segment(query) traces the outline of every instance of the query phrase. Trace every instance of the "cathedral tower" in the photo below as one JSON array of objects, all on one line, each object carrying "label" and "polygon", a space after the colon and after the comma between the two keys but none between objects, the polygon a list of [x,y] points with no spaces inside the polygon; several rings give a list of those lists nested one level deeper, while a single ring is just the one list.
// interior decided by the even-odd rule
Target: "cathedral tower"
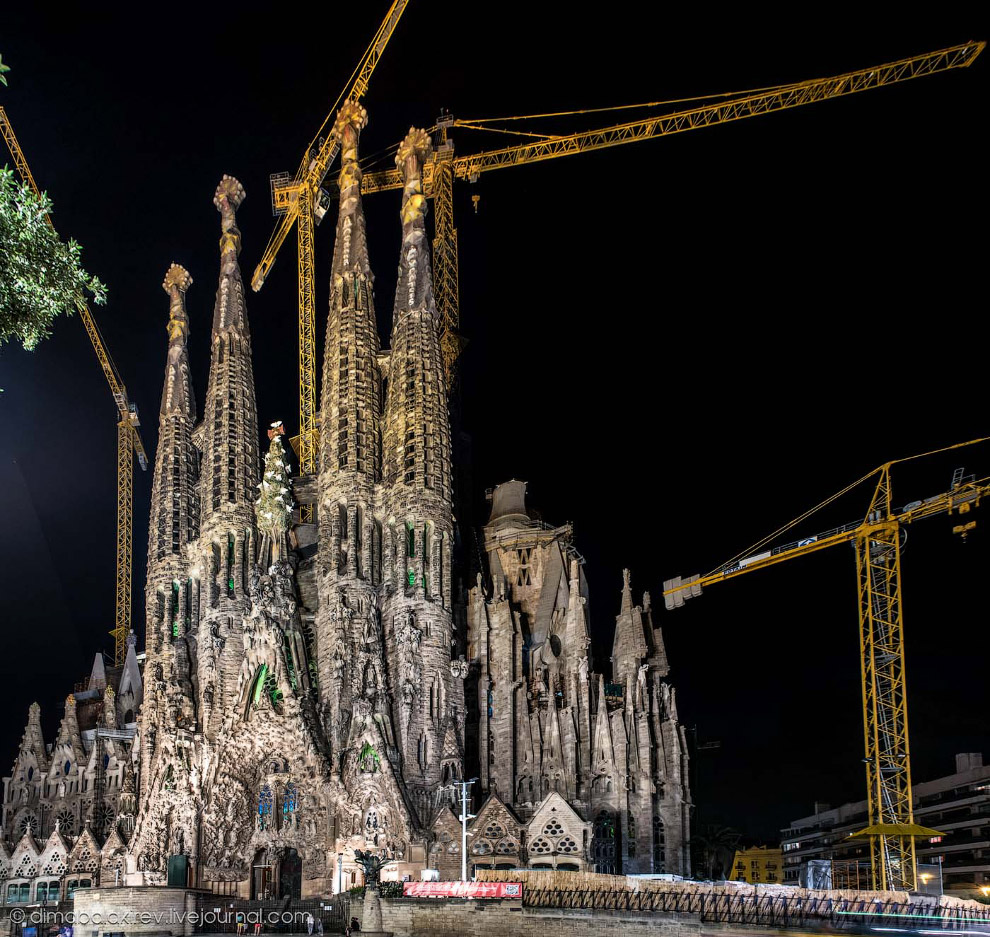
[{"label": "cathedral tower", "polygon": [[422,189],[422,167],[431,150],[427,133],[412,128],[400,146],[395,160],[403,175],[401,253],[395,299],[383,436],[383,475],[386,523],[385,541],[386,631],[391,672],[395,674],[394,719],[398,725],[403,762],[403,775],[421,814],[425,815],[435,785],[460,774],[462,759],[462,727],[452,723],[452,713],[464,714],[461,680],[451,681],[451,647],[453,636],[451,580],[452,517],[449,414],[425,223],[426,199]]},{"label": "cathedral tower", "polygon": [[357,731],[360,718],[352,718],[356,708],[371,707],[384,732],[383,746],[395,754],[395,741],[387,705],[388,684],[381,635],[378,586],[381,576],[381,525],[375,516],[376,485],[380,477],[379,413],[380,401],[379,342],[373,301],[373,279],[368,256],[361,192],[361,173],[358,163],[358,139],[368,115],[358,103],[348,100],[338,113],[333,131],[340,141],[342,165],[339,178],[340,204],[331,274],[330,295],[322,384],[319,495],[319,608],[316,615],[316,638],[320,699],[335,754],[348,744],[348,731]]},{"label": "cathedral tower", "polygon": [[214,205],[221,214],[220,269],[211,336],[211,360],[204,416],[201,494],[201,563],[196,571],[202,578],[202,593],[197,575],[190,578],[187,587],[193,591],[194,604],[200,604],[199,678],[200,724],[210,726],[233,701],[242,656],[241,619],[250,612],[249,579],[255,551],[254,503],[259,492],[259,440],[250,333],[238,257],[242,243],[235,213],[246,194],[237,179],[225,175],[216,189]]},{"label": "cathedral tower", "polygon": [[[147,586],[147,672],[155,677],[144,708],[148,715],[170,704],[191,721],[194,709],[188,636],[192,614],[193,593],[186,572],[199,527],[198,460],[192,437],[196,417],[188,355],[189,320],[184,299],[193,279],[183,267],[172,263],[162,285],[169,297],[168,346],[164,386],[160,411],[159,438],[155,459],[149,534]],[[153,740],[147,733],[142,741],[142,769],[148,770]],[[164,688],[169,687],[170,700],[165,700]]]}]

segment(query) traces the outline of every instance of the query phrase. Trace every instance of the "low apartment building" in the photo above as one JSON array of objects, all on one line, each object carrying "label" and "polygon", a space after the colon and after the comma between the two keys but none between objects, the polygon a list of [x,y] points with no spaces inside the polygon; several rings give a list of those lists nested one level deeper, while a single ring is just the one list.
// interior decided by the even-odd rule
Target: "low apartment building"
[{"label": "low apartment building", "polygon": [[[990,887],[990,765],[984,765],[981,753],[956,754],[956,772],[931,781],[915,783],[913,787],[915,823],[940,831],[941,835],[917,841],[917,861],[940,869],[941,887],[946,892],[962,897],[980,895],[982,888]],[[814,814],[793,821],[782,833],[783,880],[785,884],[801,885],[809,860],[833,860],[834,879],[841,869],[846,880],[865,868],[868,877],[869,843],[864,839],[849,839],[849,835],[867,826],[867,805],[865,800],[832,808],[818,803]],[[834,887],[847,884],[855,887],[855,881],[833,882]]]}]

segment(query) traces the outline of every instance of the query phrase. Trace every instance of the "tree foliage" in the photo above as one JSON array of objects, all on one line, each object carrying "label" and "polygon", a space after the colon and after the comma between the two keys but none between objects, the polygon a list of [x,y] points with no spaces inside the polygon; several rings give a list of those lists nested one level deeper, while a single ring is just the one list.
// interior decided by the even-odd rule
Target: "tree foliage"
[{"label": "tree foliage", "polygon": [[12,169],[0,167],[0,310],[0,345],[18,339],[26,349],[33,349],[39,341],[50,335],[53,321],[61,315],[69,314],[87,290],[97,304],[105,302],[106,290],[102,283],[83,269],[80,262],[81,246],[73,240],[63,242],[45,219],[53,206],[46,193],[36,196],[26,184],[17,184]]}]

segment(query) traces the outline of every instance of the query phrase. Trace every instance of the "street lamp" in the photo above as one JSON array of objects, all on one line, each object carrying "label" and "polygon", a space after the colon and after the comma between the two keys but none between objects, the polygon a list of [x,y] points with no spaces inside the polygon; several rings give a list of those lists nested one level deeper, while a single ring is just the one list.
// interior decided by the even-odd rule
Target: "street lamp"
[{"label": "street lamp", "polygon": [[439,788],[436,793],[438,803],[443,793],[459,789],[461,797],[461,815],[458,819],[462,822],[461,867],[461,881],[467,882],[467,822],[476,816],[468,813],[468,790],[478,778],[468,780],[453,780],[451,784]]}]

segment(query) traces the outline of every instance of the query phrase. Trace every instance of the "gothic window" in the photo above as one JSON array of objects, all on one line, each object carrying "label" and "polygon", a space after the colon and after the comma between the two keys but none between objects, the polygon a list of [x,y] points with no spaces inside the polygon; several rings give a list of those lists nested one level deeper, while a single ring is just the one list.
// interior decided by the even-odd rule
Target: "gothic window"
[{"label": "gothic window", "polygon": [[75,815],[69,810],[62,810],[56,816],[56,821],[58,822],[59,830],[64,836],[73,836],[75,829]]},{"label": "gothic window", "polygon": [[228,597],[233,598],[235,594],[234,585],[234,534],[229,532],[228,537],[227,551],[226,572],[226,587]]},{"label": "gothic window", "polygon": [[358,505],[355,510],[355,521],[354,525],[355,543],[355,558],[358,576],[363,578],[365,571],[363,568],[363,531],[364,518],[362,506]]},{"label": "gothic window", "polygon": [[179,636],[180,604],[180,588],[178,580],[173,580],[171,601],[170,606],[170,615],[171,633],[173,640]]},{"label": "gothic window", "polygon": [[14,873],[18,877],[25,877],[32,878],[37,875],[37,869],[34,860],[30,854],[25,853],[22,857]]},{"label": "gothic window", "polygon": [[347,541],[348,537],[348,524],[347,507],[343,504],[339,504],[338,510],[339,544],[338,571],[342,572],[346,570],[348,547]]},{"label": "gothic window", "polygon": [[515,854],[518,850],[518,844],[513,838],[509,837],[499,841],[496,847],[496,853],[503,855],[510,855]]},{"label": "gothic window", "polygon": [[664,825],[662,819],[659,815],[655,815],[653,819],[653,872],[661,872],[665,871],[665,834]]},{"label": "gothic window", "polygon": [[283,827],[298,826],[298,818],[299,798],[297,785],[290,780],[286,785],[283,796],[282,807],[283,823]]},{"label": "gothic window", "polygon": [[411,558],[415,557],[415,530],[413,525],[411,522],[407,522],[406,526],[407,548],[407,557]]},{"label": "gothic window", "polygon": [[247,595],[249,591],[249,585],[251,564],[250,547],[250,531],[246,529],[243,533],[241,562],[242,568],[242,594]]},{"label": "gothic window", "polygon": [[484,835],[491,840],[495,841],[506,835],[506,831],[505,828],[496,822],[493,821],[486,825],[484,832]]},{"label": "gothic window", "polygon": [[493,847],[489,841],[483,839],[475,842],[472,847],[471,852],[477,855],[486,855],[492,853]]},{"label": "gothic window", "polygon": [[372,548],[372,565],[371,576],[374,583],[380,583],[382,579],[383,549],[383,531],[381,522],[375,520],[373,523],[372,535],[373,539]]},{"label": "gothic window", "polygon": [[18,831],[19,837],[30,831],[33,835],[37,835],[39,828],[37,818],[32,814],[25,814],[18,823]]},{"label": "gothic window", "polygon": [[220,552],[217,543],[211,544],[210,563],[210,601],[211,607],[216,607],[219,599],[219,587],[217,581],[219,575],[220,565]]},{"label": "gothic window", "polygon": [[531,549],[517,549],[517,558],[519,565],[516,585],[523,586],[533,585],[530,572],[530,565]]},{"label": "gothic window", "polygon": [[431,574],[431,553],[432,549],[431,536],[431,526],[428,522],[424,527],[423,534],[423,580],[425,595],[430,596]]},{"label": "gothic window", "polygon": [[564,836],[558,843],[557,849],[558,853],[567,854],[577,854],[579,850],[577,843],[571,836]]},{"label": "gothic window", "polygon": [[533,840],[529,847],[530,854],[537,855],[550,855],[553,851],[553,844],[547,838],[540,836]]},{"label": "gothic window", "polygon": [[614,819],[607,811],[603,810],[597,816],[594,823],[594,831],[592,847],[592,855],[598,873],[615,874],[617,869],[616,829]]},{"label": "gothic window", "polygon": [[258,805],[258,828],[263,831],[271,830],[273,826],[274,800],[274,796],[271,787],[267,784],[263,785],[259,794]]},{"label": "gothic window", "polygon": [[66,870],[66,866],[62,856],[57,852],[53,852],[43,869],[43,874],[48,875],[56,875],[60,876],[64,874]]},{"label": "gothic window", "polygon": [[636,822],[633,814],[630,810],[627,814],[628,855],[635,858],[636,852]]},{"label": "gothic window", "polygon": [[553,818],[544,826],[543,833],[545,836],[554,837],[559,837],[564,833],[564,829],[557,818]]}]

